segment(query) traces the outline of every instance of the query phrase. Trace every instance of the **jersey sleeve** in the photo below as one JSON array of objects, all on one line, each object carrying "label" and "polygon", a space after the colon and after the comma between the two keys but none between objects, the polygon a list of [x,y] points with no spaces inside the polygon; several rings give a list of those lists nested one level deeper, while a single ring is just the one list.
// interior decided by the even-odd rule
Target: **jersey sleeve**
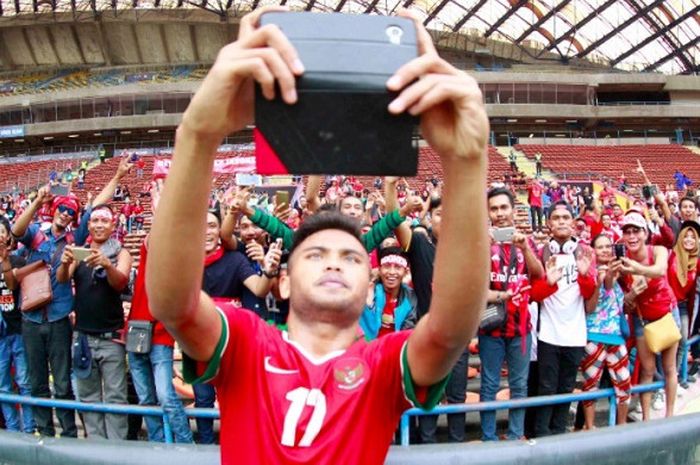
[{"label": "jersey sleeve", "polygon": [[251,356],[254,350],[254,341],[257,331],[256,325],[263,322],[255,314],[249,311],[237,308],[229,304],[222,304],[216,307],[222,322],[221,331],[214,353],[208,362],[200,362],[192,359],[183,352],[183,377],[187,383],[196,384],[201,384],[214,381],[223,381],[237,365],[236,361]]},{"label": "jersey sleeve", "polygon": [[417,407],[426,410],[430,410],[440,401],[449,376],[434,385],[426,387],[417,386],[413,381],[407,361],[406,349],[411,330],[392,333],[375,340],[371,344],[376,346],[376,353],[379,359],[375,371],[382,373],[381,380],[389,384],[381,387],[382,397],[388,392],[396,393],[396,408],[401,412],[410,407]]}]

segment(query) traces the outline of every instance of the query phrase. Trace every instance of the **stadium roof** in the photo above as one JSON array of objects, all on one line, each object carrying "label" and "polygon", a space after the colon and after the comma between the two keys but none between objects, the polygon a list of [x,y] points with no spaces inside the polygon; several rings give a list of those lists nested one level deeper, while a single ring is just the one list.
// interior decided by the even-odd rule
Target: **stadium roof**
[{"label": "stadium roof", "polygon": [[0,0],[0,23],[22,15],[23,19],[33,16],[46,18],[45,13],[68,12],[99,15],[102,11],[115,11],[131,9],[204,9],[224,18],[238,16],[256,7],[271,4],[287,4],[291,9],[324,12],[340,11],[350,13],[390,14],[401,7],[411,8],[422,16],[427,27],[433,30],[477,34],[483,37],[504,40],[518,45],[535,58],[553,51],[563,63],[578,58],[604,63],[619,69],[675,74],[700,72],[700,0],[435,0],[201,0],[197,1],[183,0]]}]

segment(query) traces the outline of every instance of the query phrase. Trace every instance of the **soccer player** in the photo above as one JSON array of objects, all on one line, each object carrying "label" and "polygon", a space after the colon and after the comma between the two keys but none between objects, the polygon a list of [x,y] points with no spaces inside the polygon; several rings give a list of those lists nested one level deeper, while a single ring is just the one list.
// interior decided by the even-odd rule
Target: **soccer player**
[{"label": "soccer player", "polygon": [[358,321],[366,299],[369,283],[369,260],[356,221],[334,212],[309,217],[296,233],[288,263],[288,275],[280,277],[280,293],[291,300],[287,332],[272,327],[250,312],[225,305],[218,306],[201,290],[207,207],[215,151],[225,136],[253,123],[253,82],[260,83],[265,99],[274,97],[277,82],[284,102],[291,105],[297,101],[294,77],[305,72],[294,48],[276,26],[257,26],[261,13],[281,10],[273,7],[254,11],[241,19],[239,40],[223,48],[208,75],[191,102],[178,129],[172,166],[154,222],[146,279],[152,314],[171,331],[188,357],[185,370],[200,381],[212,380],[219,393],[222,422],[222,464],[257,463],[382,464],[402,411],[414,404],[430,408],[438,401],[447,375],[475,332],[488,285],[488,243],[485,189],[486,182],[488,121],[477,82],[439,57],[422,22],[408,13],[400,13],[415,20],[421,56],[400,68],[387,82],[387,88],[400,94],[388,105],[388,112],[420,115],[422,135],[440,155],[445,176],[442,208],[443,222],[437,254],[430,311],[412,331],[395,332],[367,344],[358,334]]}]

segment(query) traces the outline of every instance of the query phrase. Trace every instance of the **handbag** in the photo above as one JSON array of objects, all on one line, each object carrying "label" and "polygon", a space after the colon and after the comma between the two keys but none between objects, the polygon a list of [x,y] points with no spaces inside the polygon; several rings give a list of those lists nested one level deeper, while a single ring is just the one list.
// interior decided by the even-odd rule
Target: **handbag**
[{"label": "handbag", "polygon": [[153,322],[146,320],[129,320],[126,339],[126,351],[141,354],[146,354],[150,353],[152,345],[153,327]]},{"label": "handbag", "polygon": [[[481,331],[490,332],[500,327],[506,322],[507,316],[507,303],[502,301],[487,304],[486,308],[482,314],[479,327]],[[508,267],[506,271],[506,278],[501,290],[506,289],[508,285],[511,271],[516,262],[517,252],[516,246],[511,246],[512,248]]]},{"label": "handbag", "polygon": [[21,296],[20,303],[20,310],[23,312],[30,312],[46,306],[52,302],[53,297],[50,273],[51,269],[50,263],[54,263],[58,256],[62,254],[67,244],[65,241],[62,247],[58,246],[52,255],[51,260],[48,264],[42,260],[36,261],[14,271],[16,278],[20,283]]},{"label": "handbag", "polygon": [[16,270],[15,274],[20,284],[21,293],[20,308],[21,312],[29,312],[43,307],[51,303],[52,299],[52,290],[49,266],[42,260],[32,263]]},{"label": "handbag", "polygon": [[681,333],[671,313],[669,312],[661,318],[652,322],[645,323],[641,316],[641,314],[638,309],[639,317],[643,326],[643,334],[647,345],[652,353],[658,354],[671,346],[681,340]]}]

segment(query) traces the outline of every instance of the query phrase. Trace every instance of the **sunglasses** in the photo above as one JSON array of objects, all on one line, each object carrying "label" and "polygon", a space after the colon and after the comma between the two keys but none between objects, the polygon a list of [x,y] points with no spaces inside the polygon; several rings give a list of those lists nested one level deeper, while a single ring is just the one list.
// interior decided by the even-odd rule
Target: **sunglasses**
[{"label": "sunglasses", "polygon": [[58,208],[57,208],[60,213],[67,213],[71,216],[75,216],[76,215],[76,211],[75,210],[64,205],[59,205]]}]

